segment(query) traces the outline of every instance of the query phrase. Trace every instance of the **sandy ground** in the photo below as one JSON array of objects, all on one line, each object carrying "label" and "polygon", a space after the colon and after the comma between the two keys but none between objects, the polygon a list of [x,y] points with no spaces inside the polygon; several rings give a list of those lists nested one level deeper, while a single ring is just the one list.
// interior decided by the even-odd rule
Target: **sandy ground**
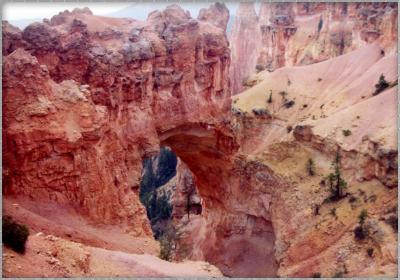
[{"label": "sandy ground", "polygon": [[174,277],[187,277],[191,276],[202,277],[217,277],[222,275],[217,268],[204,262],[193,262],[173,263],[161,260],[157,257],[159,253],[159,243],[151,238],[138,238],[118,227],[95,225],[88,222],[71,208],[67,207],[63,208],[49,203],[42,204],[25,200],[6,198],[3,202],[3,215],[10,215],[18,222],[28,225],[31,234],[27,242],[27,249],[25,254],[21,255],[3,246],[3,277],[102,277]]},{"label": "sandy ground", "polygon": [[86,220],[71,207],[57,205],[50,202],[43,203],[37,202],[33,202],[27,199],[14,199],[7,197],[3,202],[3,215],[10,215],[18,222],[28,225],[32,233],[42,232],[46,234],[51,234],[73,241],[95,247],[123,251],[129,253],[158,255],[159,251],[159,246],[158,242],[151,238],[135,237],[126,229],[114,226],[106,226],[93,224]]},{"label": "sandy ground", "polygon": [[[256,154],[267,149],[267,145],[286,140],[291,140],[291,134],[287,133],[287,126],[306,125],[312,125],[314,133],[325,138],[331,138],[338,142],[346,149],[356,149],[361,143],[364,135],[386,148],[393,149],[397,147],[396,132],[397,86],[388,89],[378,95],[372,96],[381,73],[389,83],[395,83],[397,76],[397,59],[395,55],[381,56],[381,49],[378,44],[371,44],[352,52],[323,62],[305,66],[291,67],[285,67],[272,72],[264,71],[257,74],[252,77],[256,85],[233,98],[233,107],[248,115],[253,115],[252,110],[258,108],[267,110],[272,116],[275,126],[263,132],[264,142],[252,152]],[[285,99],[294,101],[294,105],[288,109],[283,105]],[[348,137],[344,137],[341,131],[348,129],[353,133]],[[267,100],[272,92],[272,102],[268,104]],[[281,96],[282,91],[286,93],[285,97]]]},{"label": "sandy ground", "polygon": [[222,276],[218,269],[204,262],[195,262],[173,263],[168,262],[151,255],[146,254],[140,255],[108,250],[94,247],[87,246],[50,235],[45,235],[42,233],[38,233],[29,237],[26,253],[22,256],[7,248],[3,248],[3,277],[118,277],[188,277],[192,276],[201,277],[217,277]]}]

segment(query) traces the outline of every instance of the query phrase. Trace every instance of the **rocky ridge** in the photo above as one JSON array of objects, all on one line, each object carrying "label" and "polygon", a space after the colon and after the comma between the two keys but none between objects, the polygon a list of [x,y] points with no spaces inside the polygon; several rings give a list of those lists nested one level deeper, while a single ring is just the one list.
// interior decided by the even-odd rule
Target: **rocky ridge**
[{"label": "rocky ridge", "polygon": [[240,3],[229,39],[232,51],[232,65],[231,69],[232,85],[232,90],[234,94],[240,93],[246,86],[252,86],[246,80],[253,72],[267,69],[273,71],[284,66],[306,65],[326,60],[349,52],[376,41],[380,43],[383,52],[390,54],[396,53],[397,19],[397,5],[393,3],[261,3],[258,13],[253,2]]}]

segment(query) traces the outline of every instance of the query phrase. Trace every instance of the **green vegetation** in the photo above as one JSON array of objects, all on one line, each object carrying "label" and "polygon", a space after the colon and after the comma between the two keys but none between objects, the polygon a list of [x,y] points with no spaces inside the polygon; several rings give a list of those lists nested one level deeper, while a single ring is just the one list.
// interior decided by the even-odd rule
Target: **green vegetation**
[{"label": "green vegetation", "polygon": [[354,235],[357,240],[362,240],[366,238],[367,237],[367,233],[363,227],[363,226],[358,225],[360,226],[357,226],[354,230]]},{"label": "green vegetation", "polygon": [[353,203],[357,201],[357,198],[356,197],[352,195],[351,197],[350,195],[349,202],[352,203]]},{"label": "green vegetation", "polygon": [[327,201],[336,201],[346,196],[345,191],[347,187],[347,183],[342,177],[341,172],[341,168],[340,164],[341,158],[339,153],[338,151],[333,162],[332,163],[332,167],[334,172],[330,173],[326,178],[328,182],[329,189],[330,191],[330,195],[327,199]]},{"label": "green vegetation", "polygon": [[370,247],[370,248],[367,249],[367,253],[369,257],[373,257],[374,249]]},{"label": "green vegetation", "polygon": [[389,83],[385,80],[385,78],[383,74],[382,73],[377,84],[375,84],[375,89],[376,87],[374,94],[373,92],[373,96],[377,95],[382,92],[387,88],[389,87]]},{"label": "green vegetation", "polygon": [[318,204],[314,205],[314,215],[319,215],[320,206],[321,205]]},{"label": "green vegetation", "polygon": [[368,216],[367,210],[363,209],[360,213],[358,217],[359,218],[359,222],[362,226],[363,225],[365,221]]},{"label": "green vegetation", "polygon": [[337,218],[336,212],[336,208],[332,208],[330,211],[330,214],[336,218]]},{"label": "green vegetation", "polygon": [[294,107],[295,101],[291,100],[289,100],[284,103],[285,108],[291,108],[293,105]]},{"label": "green vegetation", "polygon": [[398,230],[398,216],[396,215],[392,215],[384,221],[391,226],[396,233]]},{"label": "green vegetation", "polygon": [[5,246],[9,247],[15,251],[22,254],[25,253],[25,245],[29,235],[29,230],[27,226],[19,224],[13,220],[11,216],[3,216],[2,234],[3,242]]},{"label": "green vegetation", "polygon": [[258,73],[266,69],[266,67],[260,64],[257,64],[256,67],[256,72]]},{"label": "green vegetation", "polygon": [[312,274],[312,278],[321,278],[321,273],[320,272],[316,272]]},{"label": "green vegetation", "polygon": [[322,17],[321,17],[318,24],[318,34],[320,32],[323,26],[323,21]]},{"label": "green vegetation", "polygon": [[171,224],[173,223],[168,223],[168,224],[162,234],[159,238],[160,246],[160,258],[167,261],[171,261],[173,256],[174,251],[176,250],[177,242],[179,238],[179,234],[177,233],[177,229]]},{"label": "green vegetation", "polygon": [[233,107],[232,106],[231,111],[233,114],[238,116],[243,114],[243,113],[239,108]]},{"label": "green vegetation", "polygon": [[360,213],[358,217],[359,221],[359,225],[354,229],[354,235],[357,240],[364,240],[367,236],[368,238],[368,232],[364,226],[364,223],[369,214],[367,212],[364,208]]},{"label": "green vegetation", "polygon": [[343,135],[346,136],[346,137],[351,135],[352,134],[350,130],[348,129],[344,130],[342,130]]},{"label": "green vegetation", "polygon": [[286,91],[282,91],[278,93],[280,94],[278,95],[281,95],[283,101],[287,100],[286,99],[287,93]]},{"label": "green vegetation", "polygon": [[269,97],[267,101],[268,103],[272,103],[273,102],[272,97],[272,91],[271,89]]},{"label": "green vegetation", "polygon": [[[141,202],[145,204],[144,201],[149,199],[149,194],[159,187],[163,185],[176,175],[176,171],[177,159],[176,155],[168,148],[162,147],[158,156],[150,157],[143,160],[143,174],[140,186],[140,196]],[[157,162],[156,174],[153,169],[153,164]]]},{"label": "green vegetation", "polygon": [[260,116],[270,115],[269,111],[267,109],[263,108],[256,108],[251,111],[255,114],[253,115]]},{"label": "green vegetation", "polygon": [[156,156],[150,157],[143,160],[143,173],[140,188],[140,200],[145,207],[146,208],[147,216],[150,221],[154,236],[157,240],[162,235],[167,221],[169,221],[171,217],[173,208],[170,202],[170,197],[166,194],[159,194],[157,191],[158,188],[168,182],[176,173],[177,158],[173,152],[168,148],[161,148],[160,153]]},{"label": "green vegetation", "polygon": [[310,159],[308,159],[306,166],[307,171],[310,176],[314,176],[315,174],[315,166],[313,161],[310,157]]},{"label": "green vegetation", "polygon": [[336,271],[334,275],[333,274],[332,278],[343,278],[344,274],[343,271]]}]

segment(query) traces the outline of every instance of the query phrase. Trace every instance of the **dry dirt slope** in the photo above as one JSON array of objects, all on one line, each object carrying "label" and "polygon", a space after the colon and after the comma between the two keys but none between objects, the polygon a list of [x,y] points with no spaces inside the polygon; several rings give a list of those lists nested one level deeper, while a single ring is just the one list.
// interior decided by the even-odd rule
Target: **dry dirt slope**
[{"label": "dry dirt slope", "polygon": [[[390,224],[390,219],[397,216],[397,155],[396,132],[397,77],[396,56],[383,56],[378,44],[372,44],[351,53],[320,63],[307,66],[282,68],[271,73],[261,72],[252,78],[255,85],[233,99],[234,125],[242,139],[241,150],[250,158],[271,168],[290,187],[280,190],[280,200],[273,202],[272,220],[276,237],[275,255],[279,264],[278,275],[282,277],[311,277],[315,272],[327,277],[342,275],[349,277],[372,276],[397,276],[397,239],[395,226]],[[346,197],[334,202],[325,202],[330,190],[323,182],[332,169],[331,164],[337,152],[341,154],[341,175],[347,183]],[[364,208],[368,214],[366,225],[369,235],[365,240],[357,241],[354,237],[354,230],[359,224],[359,215]],[[374,97],[375,86],[382,73],[391,86]],[[310,158],[314,163],[314,176],[308,175],[307,163]],[[288,101],[293,101],[292,106],[284,106]],[[345,135],[344,130],[350,130],[350,135]],[[372,250],[372,257],[367,253]]]},{"label": "dry dirt slope", "polygon": [[[252,110],[264,108],[270,113],[276,126],[263,132],[263,140],[257,150],[253,149],[253,153],[264,150],[267,145],[279,141],[293,139],[291,134],[287,133],[287,126],[306,125],[313,125],[313,132],[325,138],[330,137],[348,149],[353,149],[361,144],[362,137],[367,135],[371,139],[377,141],[382,145],[388,148],[396,148],[396,113],[397,87],[393,87],[376,96],[371,95],[375,89],[374,85],[378,82],[379,76],[383,74],[388,82],[395,83],[397,79],[396,55],[382,56],[379,44],[372,44],[353,52],[316,64],[297,67],[284,67],[271,73],[264,71],[252,77],[255,86],[245,91],[233,99],[233,107],[239,111],[249,115],[253,115]],[[291,109],[284,106],[284,98],[295,101]],[[348,129],[353,132],[350,137],[343,137],[341,129]],[[272,103],[267,102],[272,92]],[[281,92],[286,92],[283,99]]]},{"label": "dry dirt slope", "polygon": [[14,199],[9,198],[3,199],[3,214],[12,216],[18,222],[29,226],[31,234],[28,238],[26,255],[21,255],[3,246],[3,277],[118,277],[187,277],[191,276],[202,277],[213,277],[222,275],[218,269],[204,262],[193,262],[173,263],[164,261],[158,258],[159,248],[158,242],[151,238],[134,237],[128,232],[121,231],[118,227],[95,225],[85,220],[71,207],[64,208],[59,205],[34,203],[28,200]]}]

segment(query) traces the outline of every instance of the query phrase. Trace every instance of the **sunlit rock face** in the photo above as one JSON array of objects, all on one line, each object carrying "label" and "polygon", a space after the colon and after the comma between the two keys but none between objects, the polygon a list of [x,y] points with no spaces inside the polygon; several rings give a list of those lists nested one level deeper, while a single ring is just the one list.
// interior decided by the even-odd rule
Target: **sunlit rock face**
[{"label": "sunlit rock face", "polygon": [[241,3],[236,14],[231,35],[229,40],[232,47],[232,61],[231,74],[233,95],[243,91],[248,76],[258,71],[267,69],[273,71],[284,66],[305,65],[325,60],[351,51],[376,41],[380,43],[383,51],[387,53],[396,53],[397,19],[397,5],[393,3],[262,3],[256,12],[254,3]]}]

